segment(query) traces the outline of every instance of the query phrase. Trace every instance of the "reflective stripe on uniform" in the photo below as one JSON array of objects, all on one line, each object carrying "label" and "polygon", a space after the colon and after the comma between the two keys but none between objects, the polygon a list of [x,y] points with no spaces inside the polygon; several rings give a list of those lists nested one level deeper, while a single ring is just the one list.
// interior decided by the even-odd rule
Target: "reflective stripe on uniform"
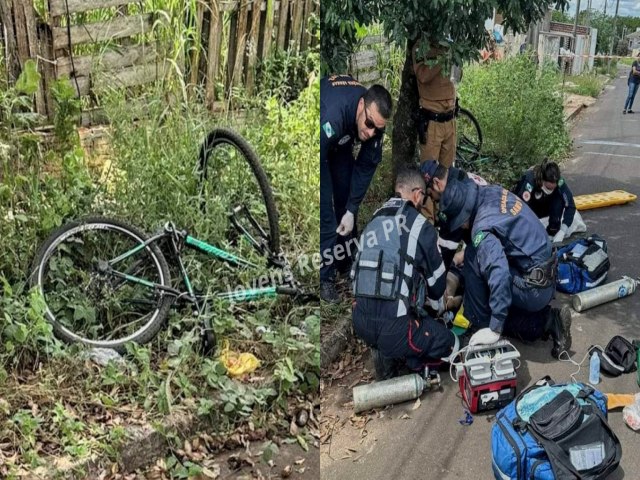
[{"label": "reflective stripe on uniform", "polygon": [[438,268],[434,271],[432,276],[431,277],[427,279],[427,282],[428,286],[432,287],[445,272],[446,270],[444,263],[443,261]]},{"label": "reflective stripe on uniform", "polygon": [[422,228],[426,221],[426,216],[418,215],[414,222],[412,226],[409,234],[409,238],[407,248],[407,256],[413,260],[415,257],[419,235]]},{"label": "reflective stripe on uniform", "polygon": [[405,280],[404,278],[402,281],[401,291],[401,295],[405,297],[408,297],[409,295],[409,290]]},{"label": "reflective stripe on uniform", "polygon": [[379,262],[375,261],[365,260],[360,260],[359,263],[360,266],[371,268],[377,268]]},{"label": "reflective stripe on uniform", "polygon": [[439,237],[437,242],[439,246],[450,250],[454,250],[458,248],[459,243],[449,240],[444,239],[440,237]]},{"label": "reflective stripe on uniform", "polygon": [[401,317],[402,316],[407,315],[407,310],[403,299],[400,299],[398,302],[397,317]]},{"label": "reflective stripe on uniform", "polygon": [[[415,257],[419,235],[424,224],[425,224],[426,218],[420,214],[415,220],[409,233],[409,236],[407,248],[407,256],[413,261]],[[405,262],[404,271],[405,276],[411,278],[413,275],[413,266],[410,262]]]},{"label": "reflective stripe on uniform", "polygon": [[394,273],[381,272],[381,278],[388,280],[392,280],[394,277],[395,276]]}]

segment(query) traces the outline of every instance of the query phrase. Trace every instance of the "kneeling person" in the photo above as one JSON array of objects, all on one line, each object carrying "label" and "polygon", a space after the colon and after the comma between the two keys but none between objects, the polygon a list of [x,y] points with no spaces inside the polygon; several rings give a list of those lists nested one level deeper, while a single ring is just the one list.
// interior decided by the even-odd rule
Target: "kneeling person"
[{"label": "kneeling person", "polygon": [[446,285],[445,268],[437,246],[437,234],[434,228],[418,210],[424,200],[426,186],[421,174],[414,169],[399,172],[395,188],[397,197],[390,199],[377,211],[361,235],[359,249],[352,271],[353,287],[355,298],[353,309],[353,324],[355,333],[371,347],[377,350],[375,358],[378,379],[389,378],[396,374],[391,366],[394,360],[403,360],[411,370],[417,371],[423,369],[426,363],[452,355],[458,344],[456,336],[442,324],[432,318],[444,307],[442,299]]},{"label": "kneeling person", "polygon": [[531,208],[546,228],[548,234],[553,237],[553,243],[561,243],[565,238],[570,236],[574,233],[586,231],[586,227],[580,214],[576,209],[573,195],[566,182],[561,176],[559,166],[555,163],[546,161],[541,164],[527,170],[513,191],[518,196]]},{"label": "kneeling person", "polygon": [[569,351],[571,344],[571,316],[568,306],[561,310],[548,306],[555,293],[555,259],[550,241],[543,226],[532,211],[518,197],[499,186],[488,186],[480,188],[471,180],[448,182],[440,203],[441,209],[449,220],[452,231],[461,228],[466,232],[466,246],[462,271],[465,288],[463,302],[465,316],[472,324],[481,329],[470,339],[470,344],[491,344],[496,342],[502,334],[530,341],[551,336],[553,340],[552,356],[557,359],[562,351]]}]

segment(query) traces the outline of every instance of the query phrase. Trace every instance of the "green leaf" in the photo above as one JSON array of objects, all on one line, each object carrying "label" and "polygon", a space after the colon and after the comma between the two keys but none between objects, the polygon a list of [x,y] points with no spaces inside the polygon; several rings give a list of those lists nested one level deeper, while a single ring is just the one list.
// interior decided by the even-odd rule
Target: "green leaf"
[{"label": "green leaf", "polygon": [[263,462],[267,463],[274,458],[273,457],[279,453],[279,449],[277,445],[270,441],[265,444],[265,445],[263,449],[262,456]]},{"label": "green leaf", "polygon": [[41,76],[37,70],[37,65],[35,61],[30,59],[25,62],[23,70],[17,80],[15,87],[16,91],[29,95],[35,94],[38,89]]},{"label": "green leaf", "polygon": [[301,435],[297,435],[296,438],[300,446],[306,451],[308,451],[308,445],[306,440]]}]

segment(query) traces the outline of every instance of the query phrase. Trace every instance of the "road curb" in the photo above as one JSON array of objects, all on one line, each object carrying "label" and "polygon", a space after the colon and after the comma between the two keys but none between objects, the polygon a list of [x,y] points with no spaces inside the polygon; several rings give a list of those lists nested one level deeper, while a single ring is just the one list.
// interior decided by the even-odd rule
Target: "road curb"
[{"label": "road curb", "polygon": [[321,369],[324,370],[344,351],[349,341],[353,337],[351,319],[350,317],[342,317],[337,323],[334,330],[327,335],[324,335],[321,341]]},{"label": "road curb", "polygon": [[581,104],[572,111],[572,112],[565,116],[565,122],[567,122],[572,120],[585,108],[586,108],[584,104]]},{"label": "road curb", "polygon": [[[156,427],[149,425],[128,427],[127,432],[127,439],[116,448],[120,473],[130,473],[138,469],[152,465],[157,459],[165,456],[169,451],[169,444],[167,440],[167,433],[176,432],[183,438],[212,423],[212,419],[182,412],[172,414],[162,421],[160,425]],[[75,480],[80,480],[88,478],[97,478],[103,466],[104,457],[92,456],[81,460],[73,461],[63,457],[57,460],[55,465],[39,467],[28,479],[61,478]]]}]

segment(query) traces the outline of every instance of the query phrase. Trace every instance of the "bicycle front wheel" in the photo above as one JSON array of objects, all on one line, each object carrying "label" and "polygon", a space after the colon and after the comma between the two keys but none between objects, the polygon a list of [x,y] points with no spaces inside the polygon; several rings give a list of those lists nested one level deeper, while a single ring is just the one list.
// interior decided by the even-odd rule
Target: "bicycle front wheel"
[{"label": "bicycle front wheel", "polygon": [[148,237],[136,228],[116,220],[100,217],[92,217],[68,223],[51,234],[36,254],[31,271],[30,284],[38,290],[45,302],[45,317],[52,323],[54,332],[58,338],[70,343],[79,342],[95,347],[110,348],[123,353],[128,342],[146,343],[154,338],[163,325],[173,301],[172,297],[158,286],[170,287],[170,275],[167,262],[156,244],[143,245]]},{"label": "bicycle front wheel", "polygon": [[214,219],[214,224],[219,230],[217,234],[219,238],[232,237],[228,240],[235,240],[237,236],[244,236],[255,246],[256,244],[268,246],[269,250],[275,254],[280,252],[280,235],[277,210],[272,190],[265,172],[257,155],[246,140],[232,130],[220,128],[210,132],[200,149],[198,164],[200,176],[200,191],[203,211]]},{"label": "bicycle front wheel", "polygon": [[483,140],[482,133],[478,122],[471,112],[463,108],[460,108],[456,120],[456,146],[457,166],[464,169],[468,169],[475,160],[479,158]]}]

